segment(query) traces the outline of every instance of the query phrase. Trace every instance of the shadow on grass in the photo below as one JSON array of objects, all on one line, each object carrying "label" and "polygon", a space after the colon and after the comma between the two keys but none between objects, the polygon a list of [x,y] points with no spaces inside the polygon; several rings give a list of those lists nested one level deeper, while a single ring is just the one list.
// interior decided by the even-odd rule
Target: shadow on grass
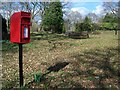
[{"label": "shadow on grass", "polygon": [[[74,88],[78,88],[80,90],[84,89],[83,88],[81,84],[77,82],[71,80],[70,82],[68,81],[65,83],[58,82],[60,83],[57,85],[52,86],[51,84],[51,80],[54,80],[56,78],[52,76],[46,76],[52,72],[57,72],[57,73],[68,65],[69,65],[69,62],[57,62],[56,64],[47,68],[47,72],[44,74],[43,74],[41,78],[41,82],[40,83],[36,83],[35,80],[34,80],[29,83],[24,86],[28,88],[32,88],[32,86],[36,85],[34,86],[38,85],[40,89],[40,84],[41,84],[45,85],[41,87],[44,88],[56,88],[56,89],[60,87],[58,86],[62,87],[66,88],[64,87],[69,88],[64,85],[70,85],[74,86]],[[73,90],[75,89],[71,89]]]},{"label": "shadow on grass", "polygon": [[[34,87],[43,88],[56,88],[60,87],[67,88],[75,88],[82,89],[86,87],[90,87],[89,82],[85,81],[85,82],[82,81],[87,80],[88,80],[92,82],[96,88],[100,88],[104,89],[109,88],[117,88],[120,86],[118,85],[119,81],[118,79],[120,76],[119,66],[118,53],[119,53],[117,48],[109,48],[105,50],[98,50],[100,49],[87,51],[82,54],[74,54],[69,58],[74,58],[77,60],[68,62],[63,62],[57,63],[53,66],[48,67],[48,72],[44,73],[42,77],[43,77],[44,75],[45,79],[39,83],[37,83],[34,81],[32,81],[25,86],[27,88],[32,88],[34,85]],[[59,72],[62,71],[63,73],[57,76],[48,76],[49,73],[54,72]],[[70,69],[62,70],[60,70],[64,68],[68,65]],[[82,67],[86,68],[84,69],[80,68]],[[76,78],[75,80],[72,78]],[[72,66],[69,66],[70,64]],[[78,77],[80,78],[77,78]],[[53,81],[55,82],[52,82]]]},{"label": "shadow on grass", "polygon": [[49,71],[47,73],[43,74],[43,77],[52,72],[57,72],[62,69],[70,63],[67,62],[60,62],[56,63],[54,66],[50,66],[47,70]]},{"label": "shadow on grass", "polygon": [[[44,81],[46,76],[47,75],[52,72],[57,72],[65,67],[70,63],[67,62],[58,62],[53,66],[51,66],[47,68],[47,72],[43,74],[40,76],[39,77],[40,80],[38,81],[40,82]],[[27,84],[27,85],[35,82],[35,80],[32,81]]]},{"label": "shadow on grass", "polygon": [[[89,85],[89,81],[90,81],[92,82],[93,86],[97,87],[95,88],[100,88],[104,89],[109,88],[117,88],[120,86],[118,85],[119,81],[118,79],[120,75],[118,64],[118,57],[117,59],[118,52],[117,48],[110,48],[103,51],[101,50],[92,50],[84,52],[84,54],[75,54],[70,57],[73,58],[74,58],[78,61],[70,62],[56,63],[55,65],[50,67],[47,69],[48,71],[47,73],[43,74],[43,76],[47,77],[37,85],[37,83],[36,82],[28,83],[30,84],[25,87],[32,88],[32,86],[36,86],[41,87],[40,85],[44,85],[44,87],[51,88],[56,88],[60,87],[67,88],[75,88],[82,89],[86,87],[92,87]],[[69,67],[70,63],[72,65],[70,70],[66,69],[68,71],[63,71],[63,73],[57,77],[53,76],[46,76],[51,72],[57,72],[63,68],[68,65]],[[52,79],[54,81],[55,79],[54,85],[51,84]],[[82,70],[81,66],[87,68],[83,70]],[[90,80],[87,82],[85,84],[84,80]],[[72,79],[75,78],[78,80],[76,80]],[[80,80],[79,78],[77,79],[77,77],[80,77]],[[72,72],[74,73],[71,73]]]},{"label": "shadow on grass", "polygon": [[[104,51],[100,50],[97,50],[99,49],[93,51],[93,50],[88,51],[83,54],[77,54],[72,56],[73,59],[74,57],[77,61],[76,63],[75,61],[73,65],[77,64],[75,65],[78,67],[83,66],[87,69],[85,70],[81,70],[79,67],[79,69],[75,67],[74,69],[77,73],[78,71],[78,76],[81,75],[86,75],[90,80],[90,77],[92,77],[91,81],[93,81],[95,86],[99,88],[103,88],[110,87],[106,85],[111,85],[112,88],[116,88],[117,87],[118,89],[119,85],[118,87],[118,82],[119,80],[118,79],[120,75],[119,66],[118,53],[118,49],[116,48],[109,48]],[[110,82],[105,83],[105,80],[107,80]],[[111,82],[112,81],[109,80],[111,79],[116,80]]]}]

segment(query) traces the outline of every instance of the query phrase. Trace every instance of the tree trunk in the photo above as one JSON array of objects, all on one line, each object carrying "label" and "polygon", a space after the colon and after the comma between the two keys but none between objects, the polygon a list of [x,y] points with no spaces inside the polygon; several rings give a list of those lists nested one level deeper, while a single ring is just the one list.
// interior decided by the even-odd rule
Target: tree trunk
[{"label": "tree trunk", "polygon": [[117,30],[115,30],[115,35],[117,35]]}]

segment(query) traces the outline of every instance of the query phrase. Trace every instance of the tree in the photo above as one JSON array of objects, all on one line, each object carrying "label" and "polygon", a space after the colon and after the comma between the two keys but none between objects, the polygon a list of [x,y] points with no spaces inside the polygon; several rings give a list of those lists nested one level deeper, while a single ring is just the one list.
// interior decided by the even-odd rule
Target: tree
[{"label": "tree", "polygon": [[42,21],[43,29],[45,30],[52,31],[54,33],[62,33],[63,25],[63,17],[62,6],[60,1],[56,2],[52,2],[48,5],[50,6],[45,9],[45,13]]},{"label": "tree", "polygon": [[37,20],[35,21],[35,17],[38,16],[39,16],[39,14],[42,16],[44,9],[45,6],[42,5],[46,5],[44,4],[48,2],[19,2],[20,6],[21,6],[21,10],[29,12],[32,14],[31,21],[33,21],[34,19],[35,23],[36,23],[40,20]]},{"label": "tree", "polygon": [[102,27],[106,29],[113,30],[115,30],[115,35],[117,35],[117,31],[118,23],[117,16],[111,13],[107,13],[103,19],[103,23]]},{"label": "tree", "polygon": [[16,11],[18,11],[20,7],[19,7],[18,3],[12,2],[4,2],[0,3],[1,8],[0,6],[0,8],[2,12],[1,15],[4,16],[2,17],[6,19],[6,22],[8,27],[7,28],[9,31],[10,22],[10,18],[12,14]]},{"label": "tree", "polygon": [[99,30],[100,28],[100,21],[102,17],[97,16],[95,13],[90,13],[86,16],[89,16],[87,17],[91,19],[91,23],[93,28],[93,30]]},{"label": "tree", "polygon": [[84,23],[76,23],[75,28],[76,26],[76,30],[77,32],[88,31],[89,32],[93,30],[93,25],[92,27],[91,19],[86,16],[83,22]]},{"label": "tree", "polygon": [[92,22],[90,18],[87,16],[86,16],[84,20],[84,23],[89,24]]},{"label": "tree", "polygon": [[[110,29],[114,29],[118,26],[116,26],[118,21],[117,22],[117,18],[114,14],[108,13],[107,13],[103,19],[103,23],[105,27],[105,28]],[[106,24],[108,25],[105,25]]]},{"label": "tree", "polygon": [[113,22],[117,23],[117,18],[114,14],[110,13],[107,13],[103,19],[103,22]]},{"label": "tree", "polygon": [[118,2],[108,1],[110,2],[103,2],[104,11],[109,12],[110,12],[119,18],[120,18],[120,16],[118,14],[119,5],[120,1]]},{"label": "tree", "polygon": [[86,16],[88,16],[88,18],[90,18],[92,22],[93,23],[97,23],[99,21],[99,17],[94,13],[90,13]]},{"label": "tree", "polygon": [[2,2],[1,4],[0,2],[1,10],[4,12],[1,13],[3,17],[3,18],[10,19],[10,16],[15,12],[13,11],[18,11],[20,7],[19,7],[18,3],[12,2]]},{"label": "tree", "polygon": [[98,23],[92,23],[93,30],[95,31],[96,30],[100,30],[100,24]]},{"label": "tree", "polygon": [[66,24],[68,28],[68,30],[74,30],[75,27],[74,27],[76,23],[82,22],[82,16],[79,12],[75,11],[68,11],[66,14],[66,16],[64,16],[64,21]]},{"label": "tree", "polygon": [[[111,1],[107,2],[103,2],[103,6],[105,11],[108,12],[110,12],[116,16],[116,21],[118,18],[118,23],[120,20],[120,13],[119,15],[120,7],[120,1],[117,2]],[[115,35],[117,35],[117,29],[115,29]],[[109,24],[114,24],[112,22]],[[117,27],[119,27],[118,24]]]}]

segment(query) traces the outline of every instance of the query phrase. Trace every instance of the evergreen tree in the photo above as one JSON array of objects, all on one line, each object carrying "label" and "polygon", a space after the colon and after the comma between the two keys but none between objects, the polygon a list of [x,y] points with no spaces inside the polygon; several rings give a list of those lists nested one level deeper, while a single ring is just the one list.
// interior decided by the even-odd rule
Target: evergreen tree
[{"label": "evergreen tree", "polygon": [[91,19],[86,16],[84,20],[84,23],[89,24],[91,24]]},{"label": "evergreen tree", "polygon": [[54,33],[62,33],[63,25],[63,18],[62,5],[60,1],[56,2],[51,2],[47,8],[46,7],[45,12],[42,23],[43,27],[44,30],[51,31]]},{"label": "evergreen tree", "polygon": [[88,31],[89,32],[93,30],[92,22],[91,19],[86,16],[83,23],[84,23],[84,27],[85,31]]}]

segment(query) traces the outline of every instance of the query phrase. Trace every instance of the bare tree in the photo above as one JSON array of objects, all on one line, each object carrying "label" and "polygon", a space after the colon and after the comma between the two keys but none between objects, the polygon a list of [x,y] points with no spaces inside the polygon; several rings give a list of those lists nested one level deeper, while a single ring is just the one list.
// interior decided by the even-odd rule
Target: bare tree
[{"label": "bare tree", "polygon": [[64,16],[64,21],[68,24],[69,28],[68,26],[69,30],[71,26],[72,27],[74,27],[75,23],[82,22],[82,15],[78,12],[76,11],[72,12],[74,11],[69,11],[68,13],[67,11],[65,18]]},{"label": "bare tree", "polygon": [[[49,5],[50,2],[2,2],[4,3],[0,3],[0,9],[3,11],[0,11],[1,12],[2,12],[3,17],[5,17],[8,21],[10,18],[10,17],[14,12],[19,11],[24,11],[31,12],[32,16],[31,21],[33,22],[31,23],[36,23],[41,22],[43,17],[44,17],[45,10]],[[61,4],[63,5],[64,8],[65,6],[65,9],[68,4],[69,3],[65,2]]]},{"label": "bare tree", "polygon": [[[103,6],[105,11],[110,12],[115,15],[118,19],[118,23],[120,21],[120,13],[119,15],[120,7],[120,1],[116,2],[111,2],[113,1],[109,2],[103,2]],[[115,29],[115,35],[117,35],[117,29]],[[119,29],[120,26],[116,27]],[[120,24],[118,24],[118,25],[119,25]]]},{"label": "bare tree", "polygon": [[2,2],[0,6],[1,6],[2,13],[0,14],[2,14],[4,18],[9,19],[10,17],[13,13],[13,12],[18,11],[20,7],[19,7],[18,3],[12,2]]},{"label": "bare tree", "polygon": [[7,22],[8,29],[9,31],[9,29],[10,21],[9,23],[11,15],[16,11],[18,11],[20,7],[19,7],[18,3],[12,2],[3,2],[0,4],[1,8],[0,6],[1,10],[1,15],[5,18]]},{"label": "bare tree", "polygon": [[21,2],[19,3],[21,6],[21,10],[29,12],[31,12],[32,16],[32,19],[34,19],[34,17],[38,14],[40,10],[39,3],[35,2]]},{"label": "bare tree", "polygon": [[[20,6],[21,6],[21,10],[24,11],[30,12],[32,16],[31,17],[31,22],[33,23],[31,28],[34,29],[36,27],[37,27],[38,22],[40,22],[41,21],[44,14],[45,9],[48,5],[48,2],[19,2]],[[36,25],[36,26],[35,27],[35,25]]]},{"label": "bare tree", "polygon": [[112,13],[118,17],[120,18],[118,14],[118,10],[119,6],[118,5],[120,1],[118,2],[114,2],[110,1],[112,2],[103,2],[103,6],[105,11],[107,12],[111,12]]},{"label": "bare tree", "polygon": [[99,21],[99,17],[94,13],[90,13],[87,15],[90,19],[91,17],[91,19],[93,23],[97,23]]}]

